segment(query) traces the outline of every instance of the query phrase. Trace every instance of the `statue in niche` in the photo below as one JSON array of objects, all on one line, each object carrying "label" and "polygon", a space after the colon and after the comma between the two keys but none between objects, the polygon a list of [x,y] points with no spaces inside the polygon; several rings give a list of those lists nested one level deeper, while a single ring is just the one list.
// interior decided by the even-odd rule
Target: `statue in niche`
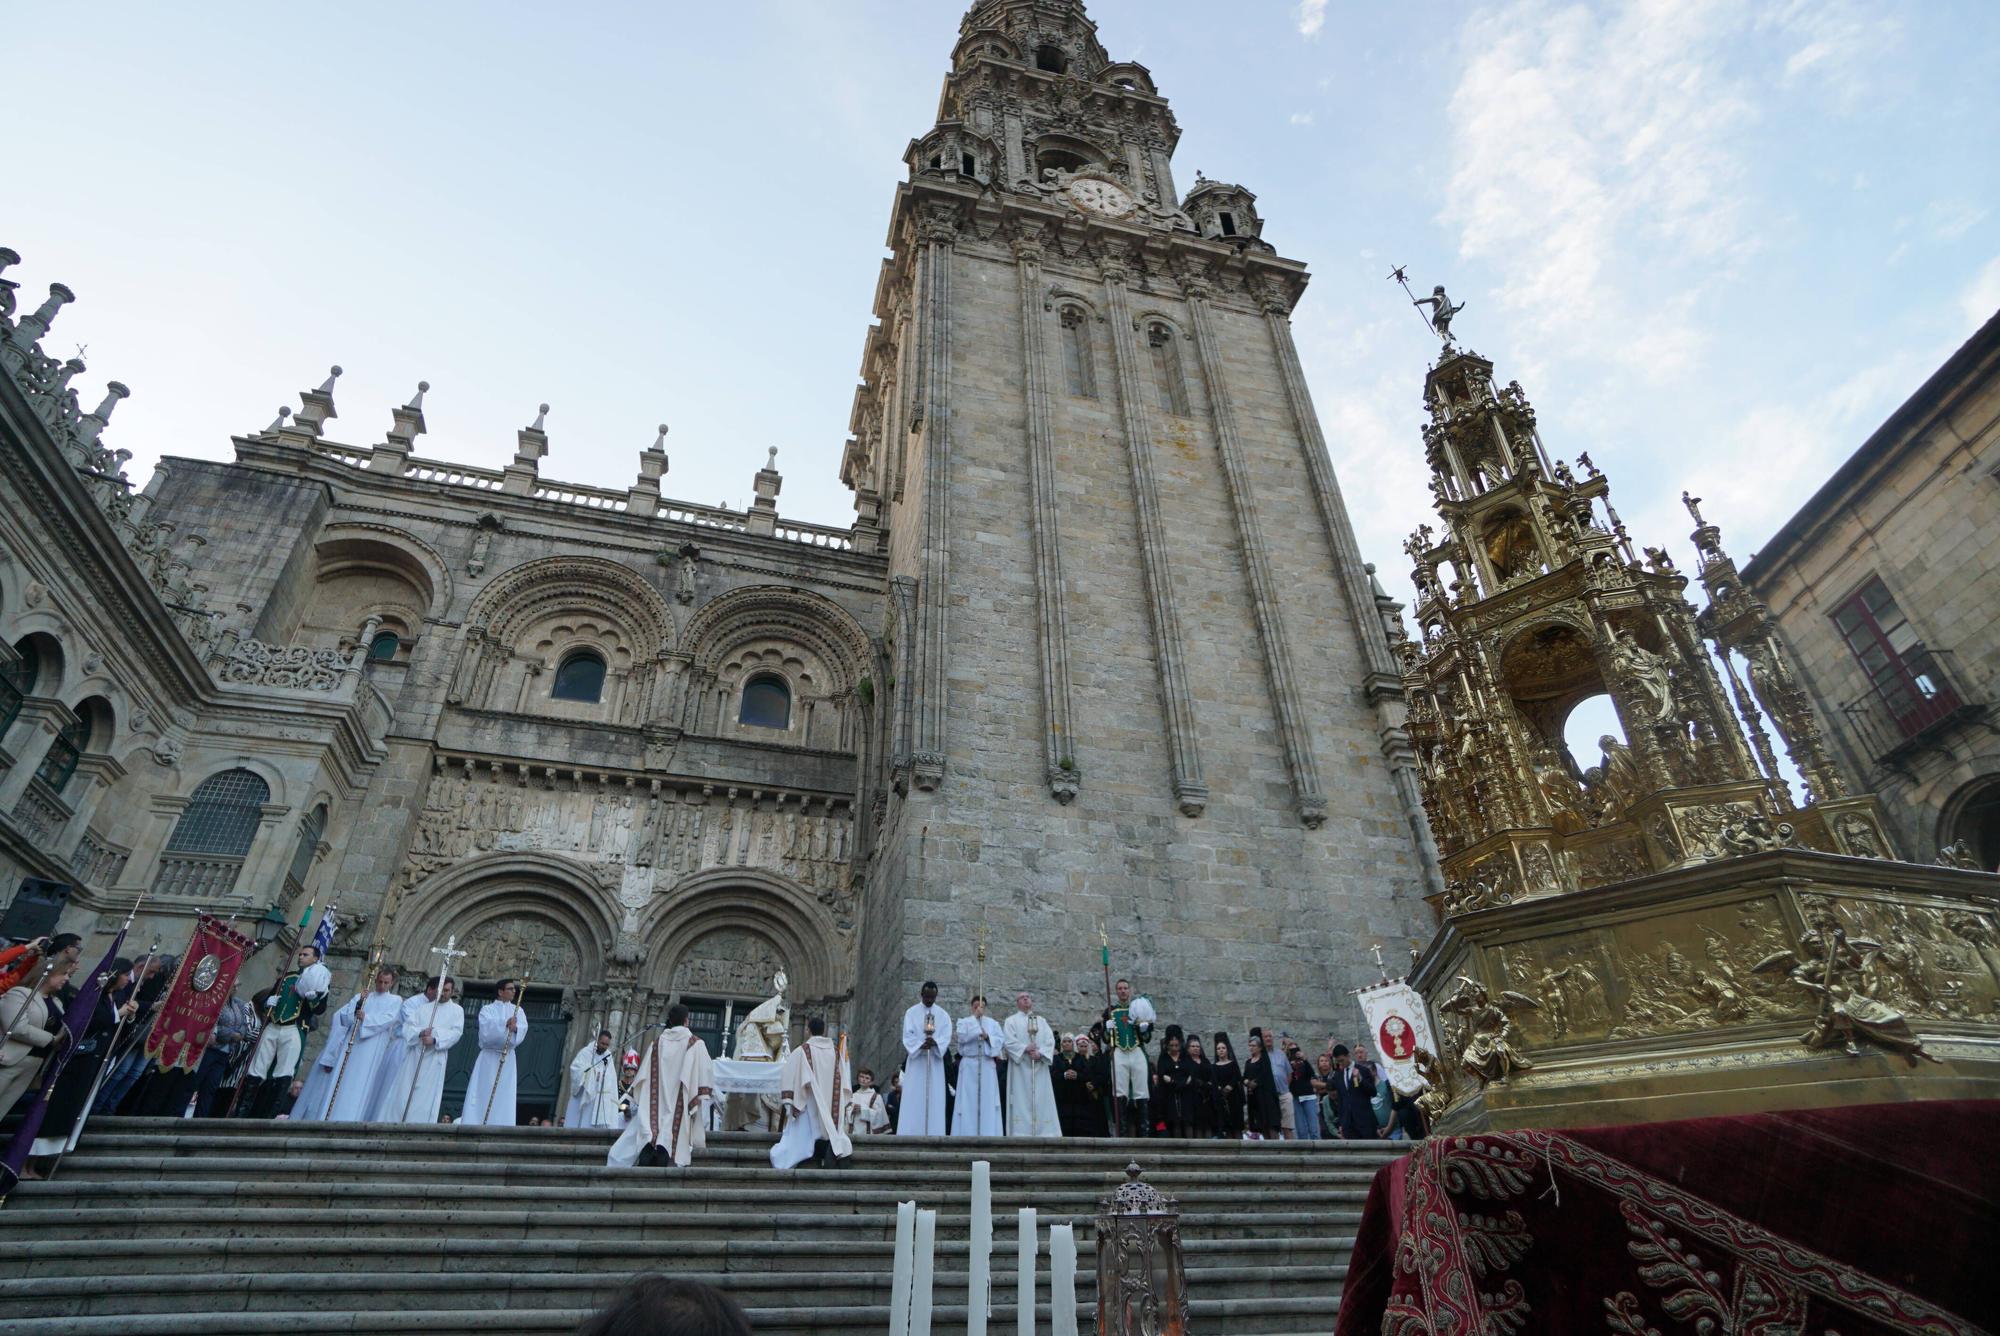
[{"label": "statue in niche", "polygon": [[1630,634],[1613,633],[1608,648],[1613,673],[1629,694],[1639,716],[1636,721],[1641,726],[1657,725],[1674,715],[1674,700],[1670,675],[1665,660],[1643,648]]},{"label": "statue in niche", "polygon": [[689,542],[681,545],[677,551],[678,565],[676,576],[677,585],[675,597],[682,604],[692,604],[696,595],[696,580],[700,551],[696,544]]}]

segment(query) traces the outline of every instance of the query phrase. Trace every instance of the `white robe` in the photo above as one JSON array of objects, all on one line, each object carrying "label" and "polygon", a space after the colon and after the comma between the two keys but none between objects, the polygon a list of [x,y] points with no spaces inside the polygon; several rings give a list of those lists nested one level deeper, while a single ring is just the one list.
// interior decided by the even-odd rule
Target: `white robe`
[{"label": "white robe", "polygon": [[620,1126],[617,1111],[620,1095],[618,1083],[619,1054],[615,1048],[600,1053],[593,1042],[579,1051],[569,1066],[569,1097],[563,1124],[571,1128],[607,1128]]},{"label": "white robe", "polygon": [[826,1036],[814,1036],[787,1056],[780,1080],[781,1093],[792,1112],[786,1131],[770,1152],[773,1168],[788,1169],[810,1158],[818,1141],[829,1140],[834,1156],[844,1158],[853,1153],[852,1141],[833,1112],[845,1104],[851,1080],[846,1059]]},{"label": "white robe", "polygon": [[[435,1002],[420,992],[403,1003],[395,1038],[399,1056],[392,1069],[385,1061],[380,1093],[370,1118],[378,1122],[424,1124],[438,1121],[450,1051],[464,1032],[463,1008],[455,1001]],[[426,1028],[432,1030],[433,1046],[426,1048],[419,1038]]]},{"label": "white robe", "polygon": [[[1008,1061],[1006,1134],[1011,1137],[1060,1137],[1060,1133],[1050,1065],[1057,1049],[1054,1033],[1045,1019],[1035,1015],[1031,1031],[1029,1014],[1016,1011],[1003,1024]],[[1032,1059],[1026,1053],[1031,1044],[1039,1051]]]},{"label": "white robe", "polygon": [[880,1135],[890,1130],[886,1102],[881,1091],[874,1087],[854,1090],[848,1097],[844,1116],[845,1128],[850,1137],[858,1135]]},{"label": "white robe", "polygon": [[[713,1097],[700,1092],[714,1089],[713,1065],[704,1043],[683,1025],[665,1030],[649,1048],[631,1090],[632,1118],[606,1158],[610,1167],[630,1168],[636,1164],[641,1150],[654,1143],[665,1147],[678,1167],[688,1166],[693,1149],[706,1147],[706,1105]],[[664,1129],[656,1135],[654,1127],[662,1125]]]},{"label": "white robe", "polygon": [[291,1114],[294,1121],[362,1122],[368,1118],[378,1086],[381,1064],[393,1056],[394,1033],[403,1001],[394,991],[370,993],[361,1003],[361,1021],[357,1031],[354,1024],[356,1002],[353,998],[334,1015],[325,1041]]},{"label": "white robe", "polygon": [[[907,1009],[903,1026],[903,1045],[908,1056],[903,1072],[897,1134],[903,1136],[946,1136],[946,1093],[945,1050],[952,1040],[952,1021],[944,1009],[933,1004],[927,1009],[921,1002]],[[920,1052],[926,1037],[924,1027],[927,1014],[933,1025],[934,1048]]]},{"label": "white robe", "polygon": [[[510,1049],[518,1048],[528,1035],[529,1021],[515,1004],[496,1000],[483,1005],[477,1015],[479,1054],[468,1082],[459,1124],[513,1126],[519,1121],[516,1100],[517,1062]],[[507,1020],[518,1015],[518,1025],[512,1037],[506,1033]],[[503,1053],[509,1054],[503,1067]]]},{"label": "white robe", "polygon": [[1001,1026],[990,1017],[968,1017],[959,1020],[953,1042],[961,1057],[951,1129],[952,1136],[1001,1136],[1002,1132],[1000,1089],[995,1059],[1005,1046]]}]

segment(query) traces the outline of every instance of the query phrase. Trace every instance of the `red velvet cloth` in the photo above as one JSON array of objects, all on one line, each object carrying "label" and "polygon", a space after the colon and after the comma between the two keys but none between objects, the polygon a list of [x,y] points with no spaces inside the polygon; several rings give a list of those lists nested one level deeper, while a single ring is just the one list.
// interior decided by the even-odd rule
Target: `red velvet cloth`
[{"label": "red velvet cloth", "polygon": [[1977,1336],[2000,1331],[2000,1102],[1920,1102],[1578,1130],[1433,1138],[1406,1159],[1380,1170],[1372,1187],[1340,1305],[1338,1336],[1740,1336]]}]

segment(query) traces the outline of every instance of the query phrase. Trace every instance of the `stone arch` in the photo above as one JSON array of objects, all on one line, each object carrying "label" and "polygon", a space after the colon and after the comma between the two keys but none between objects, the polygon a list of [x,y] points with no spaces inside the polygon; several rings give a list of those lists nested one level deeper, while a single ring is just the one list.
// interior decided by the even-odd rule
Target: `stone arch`
[{"label": "stone arch", "polygon": [[[1972,761],[1974,774],[1948,794],[1940,804],[1934,837],[1935,846],[1940,849],[1963,840],[1974,859],[1986,870],[2000,869],[2000,756],[1988,756]],[[1911,851],[1919,862],[1927,861],[1931,850],[1921,848]]]},{"label": "stone arch", "polygon": [[853,990],[835,922],[815,895],[790,879],[767,869],[718,868],[690,874],[654,900],[639,928],[648,963],[645,981],[664,996],[689,949],[713,933],[735,930],[762,938],[773,946],[789,976],[788,997],[804,1001],[839,998]]},{"label": "stone arch", "polygon": [[326,648],[345,648],[356,641],[368,620],[377,620],[377,630],[393,631],[401,643],[396,661],[406,662],[409,648],[423,633],[424,624],[441,608],[449,606],[451,587],[450,572],[434,551],[410,536],[387,526],[347,522],[327,527],[315,543],[313,580],[295,626],[279,638]]},{"label": "stone arch", "polygon": [[[455,934],[462,945],[470,943],[475,954],[458,964],[454,972],[467,979],[483,981],[519,975],[531,956],[537,967],[537,981],[551,987],[589,987],[602,979],[614,943],[621,910],[590,869],[562,856],[532,852],[498,852],[459,863],[412,888],[391,925],[391,961],[416,974],[437,967],[430,950]],[[539,973],[543,967],[570,978]]]},{"label": "stone arch", "polygon": [[[682,719],[689,731],[840,750],[858,749],[866,703],[872,696],[873,648],[865,632],[844,609],[824,596],[783,586],[764,585],[737,589],[710,601],[689,623],[684,638],[691,677]],[[743,683],[764,672],[783,677],[794,699],[790,727],[775,738],[756,728],[739,730],[737,704]]]},{"label": "stone arch", "polygon": [[1017,62],[1023,59],[1020,46],[1003,32],[992,28],[978,28],[966,34],[954,48],[952,59],[954,69],[963,70],[970,61],[990,56]]},{"label": "stone arch", "polygon": [[[559,556],[527,562],[496,577],[467,614],[466,644],[451,695],[452,701],[486,708],[633,725],[652,717],[661,656],[676,644],[673,615],[660,593],[640,575],[617,562],[595,557]],[[583,649],[603,657],[609,670],[603,695],[595,703],[553,699],[553,669],[562,658]]]},{"label": "stone arch", "polygon": [[191,797],[203,782],[226,771],[240,769],[249,771],[263,781],[268,792],[267,803],[289,809],[291,805],[286,796],[286,782],[282,771],[261,758],[245,755],[229,756],[211,754],[198,762],[179,768],[179,794]]}]

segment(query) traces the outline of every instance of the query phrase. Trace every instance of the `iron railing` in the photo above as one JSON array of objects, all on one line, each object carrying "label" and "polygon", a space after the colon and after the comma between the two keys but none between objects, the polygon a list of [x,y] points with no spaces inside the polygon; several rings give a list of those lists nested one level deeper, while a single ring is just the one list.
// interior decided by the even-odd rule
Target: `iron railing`
[{"label": "iron railing", "polygon": [[1840,707],[1849,724],[1872,758],[1881,762],[1909,748],[1924,745],[1937,734],[1968,717],[1985,713],[1986,705],[1966,692],[1951,651],[1919,644],[1903,653],[1895,671]]}]

